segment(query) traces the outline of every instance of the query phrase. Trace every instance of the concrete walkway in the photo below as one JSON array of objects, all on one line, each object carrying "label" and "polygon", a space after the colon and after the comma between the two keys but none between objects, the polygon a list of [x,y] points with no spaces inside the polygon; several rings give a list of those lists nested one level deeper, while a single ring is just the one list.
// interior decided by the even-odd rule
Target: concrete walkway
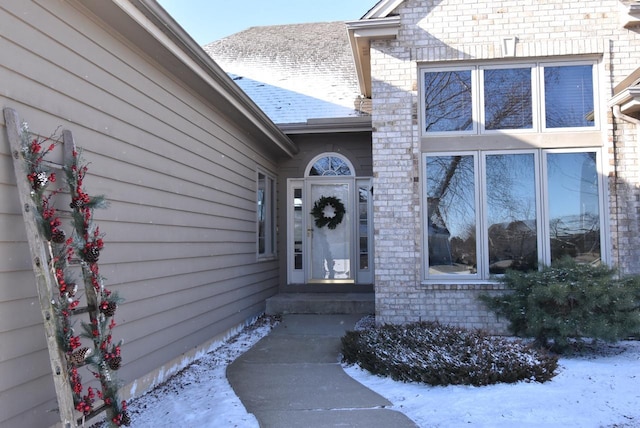
[{"label": "concrete walkway", "polygon": [[354,380],[343,371],[338,360],[340,349],[340,337],[348,330],[352,330],[362,315],[355,314],[343,315],[292,315],[283,315],[282,321],[273,331],[227,367],[227,377],[234,390],[248,411],[256,416],[262,428],[317,428],[322,427],[379,428],[416,428],[416,424],[403,414],[387,408],[392,405],[388,400]]}]

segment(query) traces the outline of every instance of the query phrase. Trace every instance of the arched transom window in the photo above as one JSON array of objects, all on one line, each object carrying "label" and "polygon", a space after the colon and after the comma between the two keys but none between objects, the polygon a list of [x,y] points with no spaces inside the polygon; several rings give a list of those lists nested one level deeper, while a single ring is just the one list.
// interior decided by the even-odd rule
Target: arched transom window
[{"label": "arched transom window", "polygon": [[351,163],[342,155],[335,153],[326,154],[326,153],[313,159],[309,164],[304,175],[312,177],[317,176],[354,176],[354,169]]}]

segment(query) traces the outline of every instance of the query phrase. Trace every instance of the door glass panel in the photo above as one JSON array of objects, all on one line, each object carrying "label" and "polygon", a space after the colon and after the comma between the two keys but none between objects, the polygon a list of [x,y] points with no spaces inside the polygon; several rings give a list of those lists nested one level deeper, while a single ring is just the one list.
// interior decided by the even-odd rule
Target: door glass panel
[{"label": "door glass panel", "polygon": [[[313,218],[310,214],[311,240],[311,253],[310,280],[328,280],[341,281],[353,279],[351,263],[351,235],[350,230],[351,208],[349,202],[349,184],[343,184],[311,184],[310,191],[310,207],[322,197],[337,197],[345,207],[345,213],[341,222],[333,230],[327,226],[317,227]],[[329,216],[333,210],[326,210]]]},{"label": "door glass panel", "polygon": [[424,72],[424,101],[425,115],[424,132],[468,131],[473,129],[472,104],[471,70],[460,70],[456,71]]},{"label": "door glass panel", "polygon": [[532,111],[531,68],[516,68],[512,69],[484,69],[484,97],[485,129],[489,130],[510,129],[530,129],[533,125]]},{"label": "door glass panel", "polygon": [[359,266],[360,271],[369,269],[369,244],[368,240],[369,234],[369,221],[368,217],[369,205],[369,193],[370,195],[369,185],[364,186],[359,186],[358,191],[358,198],[359,220],[358,224]]},{"label": "door glass panel", "polygon": [[566,256],[574,258],[577,262],[590,263],[600,263],[601,252],[598,174],[596,160],[596,152],[584,152],[582,153],[548,153],[547,158],[549,221],[549,225],[551,256],[551,262]]},{"label": "door glass panel", "polygon": [[303,238],[304,234],[303,225],[303,215],[302,211],[303,203],[303,196],[301,188],[294,188],[293,191],[294,195],[293,206],[293,220],[294,250],[294,269],[299,270],[303,269]]},{"label": "door glass panel", "polygon": [[526,154],[503,154],[486,156],[486,182],[487,228],[489,259],[489,274],[503,274],[507,268],[524,271],[536,269],[538,259],[535,175],[535,160],[533,152]]},{"label": "door glass panel", "polygon": [[460,155],[456,156],[427,156],[427,216],[429,267],[429,274],[433,275],[448,274],[477,274],[476,225],[476,210],[474,156],[470,155]]}]

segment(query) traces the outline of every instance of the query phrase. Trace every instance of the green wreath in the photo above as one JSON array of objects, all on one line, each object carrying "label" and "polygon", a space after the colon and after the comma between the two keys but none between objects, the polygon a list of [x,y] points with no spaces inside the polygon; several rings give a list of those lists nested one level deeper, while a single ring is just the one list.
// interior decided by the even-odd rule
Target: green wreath
[{"label": "green wreath", "polygon": [[[335,197],[326,197],[322,196],[315,202],[311,213],[315,219],[315,225],[319,228],[326,226],[330,229],[334,229],[342,222],[345,212],[345,207],[341,200]],[[329,211],[327,212],[328,207]]]}]

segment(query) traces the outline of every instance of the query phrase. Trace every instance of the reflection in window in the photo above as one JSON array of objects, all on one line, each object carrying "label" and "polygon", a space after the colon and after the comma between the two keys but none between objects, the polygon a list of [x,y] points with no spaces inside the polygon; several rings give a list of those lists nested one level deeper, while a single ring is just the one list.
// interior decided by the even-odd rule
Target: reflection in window
[{"label": "reflection in window", "polygon": [[536,268],[538,259],[535,180],[535,161],[533,153],[524,154],[509,154],[487,155],[486,160],[486,195],[489,274],[503,274],[507,268],[525,271]]},{"label": "reflection in window", "polygon": [[258,257],[270,257],[275,256],[276,250],[275,217],[275,187],[273,178],[258,171],[257,178],[257,213],[258,231],[257,235],[258,247]]},{"label": "reflection in window", "polygon": [[474,156],[470,155],[462,156],[427,156],[427,214],[429,265],[429,273],[434,274],[458,273],[469,274],[474,273],[477,266],[476,255],[476,220]]},{"label": "reflection in window", "polygon": [[359,211],[358,216],[359,220],[358,225],[358,234],[359,240],[358,244],[359,262],[359,270],[365,270],[369,268],[369,244],[368,240],[369,232],[369,221],[368,217],[369,209],[369,201],[370,187],[368,184],[365,186],[358,186],[358,209]]},{"label": "reflection in window", "polygon": [[533,125],[531,81],[531,68],[515,68],[511,69],[484,69],[484,95],[485,129],[489,130],[510,129],[531,129]]},{"label": "reflection in window", "polygon": [[[597,167],[597,151],[565,152],[543,149],[508,153],[488,152],[467,152],[461,155],[435,154],[425,156],[426,168],[425,197],[428,256],[428,276],[476,275],[481,279],[490,279],[492,275],[504,273],[508,269],[526,271],[536,269],[540,261],[548,265],[563,257],[571,257],[579,263],[601,264],[601,207],[600,177]],[[484,156],[484,162],[475,163],[475,156]]]},{"label": "reflection in window", "polygon": [[303,240],[304,232],[303,228],[302,193],[302,188],[293,188],[294,195],[293,206],[294,211],[293,214],[293,224],[294,246],[294,269],[299,270],[303,269]]},{"label": "reflection in window", "polygon": [[576,65],[574,66],[544,67],[545,117],[546,128],[585,127],[594,127],[594,103],[592,65]]},{"label": "reflection in window", "polygon": [[549,223],[551,255],[551,261],[555,261],[565,256],[573,257],[578,262],[596,263],[600,262],[600,227],[598,177],[595,152],[585,153],[551,153],[547,155],[549,199]]},{"label": "reflection in window", "polygon": [[466,131],[473,129],[472,108],[471,70],[466,70],[430,72],[424,73],[424,84],[425,132]]},{"label": "reflection in window", "polygon": [[317,160],[310,169],[309,176],[347,176],[354,175],[350,167],[344,160],[339,157],[333,156],[326,156]]}]

